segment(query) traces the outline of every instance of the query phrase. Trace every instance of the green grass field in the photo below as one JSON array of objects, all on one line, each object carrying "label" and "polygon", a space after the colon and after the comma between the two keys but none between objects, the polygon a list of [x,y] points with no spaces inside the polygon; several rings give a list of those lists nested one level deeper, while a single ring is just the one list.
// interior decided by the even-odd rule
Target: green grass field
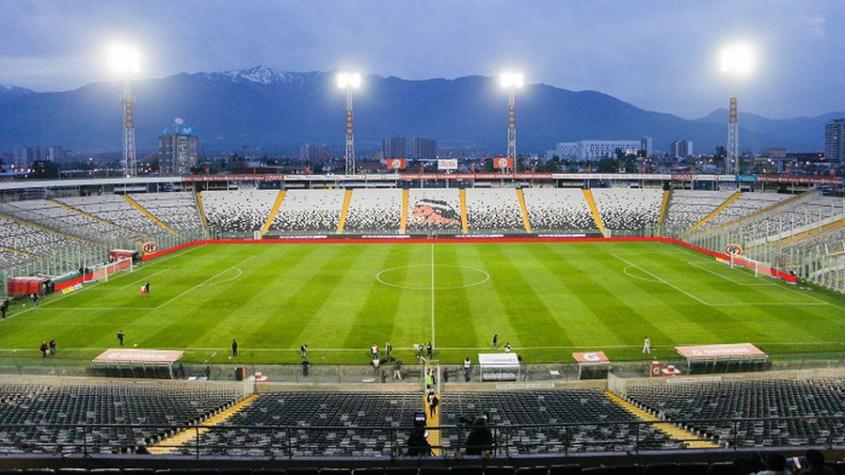
[{"label": "green grass field", "polygon": [[[612,360],[639,360],[643,337],[650,336],[658,358],[673,358],[675,344],[753,342],[772,354],[845,350],[845,298],[825,292],[805,290],[728,267],[707,256],[677,246],[653,242],[515,243],[417,243],[389,244],[327,244],[213,245],[191,248],[154,261],[73,294],[46,298],[39,307],[15,305],[9,319],[0,322],[0,356],[41,358],[37,349],[41,341],[56,337],[60,349],[56,359],[86,361],[117,343],[115,333],[122,328],[127,335],[127,347],[185,349],[185,361],[287,363],[299,362],[299,343],[309,343],[311,363],[368,364],[368,346],[391,341],[402,359],[412,360],[411,344],[433,341],[441,361],[455,362],[489,349],[493,334],[498,333],[500,345],[509,341],[526,362],[570,362],[573,350],[604,350]],[[237,361],[228,358],[232,338],[237,338],[242,349]],[[141,296],[138,289],[145,280],[151,282],[151,296]]]}]

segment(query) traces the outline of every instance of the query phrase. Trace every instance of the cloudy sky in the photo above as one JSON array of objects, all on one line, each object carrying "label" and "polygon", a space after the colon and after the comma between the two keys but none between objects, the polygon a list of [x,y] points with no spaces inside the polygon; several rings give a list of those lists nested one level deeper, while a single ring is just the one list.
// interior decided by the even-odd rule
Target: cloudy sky
[{"label": "cloudy sky", "polygon": [[[65,90],[110,77],[103,66],[105,45],[117,39],[133,41],[144,50],[144,76],[157,77],[183,72],[241,69],[260,64],[288,71],[330,70],[352,66],[368,73],[415,79],[495,74],[504,68],[520,68],[529,80],[574,90],[592,89],[608,93],[638,106],[692,118],[724,106],[731,88],[739,92],[742,108],[772,117],[787,117],[845,110],[845,1],[839,0],[665,0],[572,1],[562,0],[304,0],[298,1],[146,0],[0,0],[0,82],[42,90]],[[718,51],[724,43],[736,40],[754,44],[760,61],[754,76],[740,84],[729,84],[718,72]]]}]

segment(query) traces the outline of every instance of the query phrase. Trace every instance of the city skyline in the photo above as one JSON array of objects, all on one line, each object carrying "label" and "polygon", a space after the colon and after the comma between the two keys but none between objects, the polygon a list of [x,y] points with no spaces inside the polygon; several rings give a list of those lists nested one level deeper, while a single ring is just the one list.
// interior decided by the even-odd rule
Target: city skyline
[{"label": "city skyline", "polygon": [[[76,0],[46,4],[21,0],[3,2],[0,26],[5,41],[0,47],[0,82],[40,90],[74,89],[90,82],[112,80],[101,65],[103,42],[113,38],[135,41],[144,51],[144,77],[161,77],[181,72],[237,70],[262,63],[282,71],[325,71],[353,67],[364,73],[413,79],[475,75],[493,76],[510,66],[526,71],[526,83],[544,83],[571,90],[598,90],[647,109],[695,118],[725,106],[728,87],[716,68],[718,49],[726,42],[741,38],[754,44],[763,58],[754,77],[742,87],[743,108],[773,118],[816,115],[845,108],[845,85],[829,72],[843,69],[845,59],[835,51],[845,35],[842,23],[828,20],[843,16],[845,5],[835,2],[710,2],[703,6],[692,2],[580,3],[534,2],[529,5],[506,1],[461,3],[447,6],[441,2],[309,2],[307,6],[288,2],[248,5],[220,2],[110,2],[104,5]],[[175,28],[171,21],[185,22],[178,12],[190,12],[190,24]]]}]

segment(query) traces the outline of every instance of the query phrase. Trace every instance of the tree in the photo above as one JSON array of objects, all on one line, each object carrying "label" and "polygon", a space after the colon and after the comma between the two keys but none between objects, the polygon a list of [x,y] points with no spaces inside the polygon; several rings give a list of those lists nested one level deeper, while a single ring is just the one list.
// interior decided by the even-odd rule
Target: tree
[{"label": "tree", "polygon": [[618,173],[618,165],[616,160],[612,158],[606,157],[599,160],[597,166],[597,173]]}]

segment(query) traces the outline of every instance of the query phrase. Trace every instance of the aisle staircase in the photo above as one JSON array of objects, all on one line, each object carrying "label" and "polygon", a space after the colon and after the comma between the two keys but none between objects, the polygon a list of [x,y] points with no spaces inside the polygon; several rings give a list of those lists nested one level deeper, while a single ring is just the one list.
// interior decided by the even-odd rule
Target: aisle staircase
[{"label": "aisle staircase", "polygon": [[210,430],[208,427],[218,426],[223,424],[236,414],[248,407],[257,400],[258,395],[252,394],[227,409],[200,422],[201,428],[189,427],[161,440],[147,448],[150,454],[155,455],[161,455],[178,454],[181,448],[193,445],[197,442],[197,438]]},{"label": "aisle staircase", "polygon": [[123,195],[124,200],[137,211],[149,219],[164,231],[170,234],[176,236],[180,235],[168,225],[161,220],[145,208],[139,203],[130,196],[128,195]]},{"label": "aisle staircase", "polygon": [[602,236],[607,237],[607,231],[605,227],[600,213],[596,204],[595,199],[591,190],[589,189],[582,189],[583,196],[588,206],[591,211],[597,229],[601,232]]},{"label": "aisle staircase", "polygon": [[275,220],[278,214],[286,196],[286,190],[280,190],[277,195],[273,205],[268,215],[260,230],[260,234],[262,237],[267,234],[272,224]]}]

